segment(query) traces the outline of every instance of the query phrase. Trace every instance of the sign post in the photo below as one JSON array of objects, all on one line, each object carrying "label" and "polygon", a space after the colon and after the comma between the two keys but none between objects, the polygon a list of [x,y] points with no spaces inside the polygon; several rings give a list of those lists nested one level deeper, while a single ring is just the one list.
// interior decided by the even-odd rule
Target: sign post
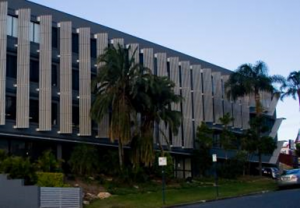
[{"label": "sign post", "polygon": [[167,158],[165,157],[159,157],[158,160],[159,167],[160,165],[162,168],[162,199],[164,205],[165,203],[165,179],[164,166],[168,165],[167,164]]},{"label": "sign post", "polygon": [[218,183],[217,167],[217,155],[215,154],[212,155],[212,160],[214,164],[215,168],[215,180],[216,194],[216,198],[220,197],[219,196]]}]

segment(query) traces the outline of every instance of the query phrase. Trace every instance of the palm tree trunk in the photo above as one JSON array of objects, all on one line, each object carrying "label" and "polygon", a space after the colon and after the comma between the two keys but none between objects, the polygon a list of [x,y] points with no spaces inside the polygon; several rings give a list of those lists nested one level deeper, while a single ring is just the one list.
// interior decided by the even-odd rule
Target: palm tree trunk
[{"label": "palm tree trunk", "polygon": [[256,115],[258,117],[261,115],[262,111],[262,105],[261,105],[259,92],[257,92],[259,91],[255,92],[255,101]]}]

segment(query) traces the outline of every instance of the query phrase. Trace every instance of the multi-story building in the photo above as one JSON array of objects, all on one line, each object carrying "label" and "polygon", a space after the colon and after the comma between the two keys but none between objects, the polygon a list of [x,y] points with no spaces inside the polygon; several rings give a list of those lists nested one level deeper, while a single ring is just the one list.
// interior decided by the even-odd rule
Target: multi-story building
[{"label": "multi-story building", "polygon": [[[97,72],[97,57],[103,53],[107,46],[119,44],[139,50],[135,58],[154,73],[160,76],[167,76],[176,83],[175,92],[182,95],[184,99],[181,104],[172,105],[172,108],[181,111],[183,116],[183,121],[178,135],[172,135],[167,128],[160,124],[170,139],[172,153],[176,160],[176,167],[178,176],[183,175],[187,176],[191,170],[190,154],[194,147],[196,129],[202,121],[217,129],[221,129],[219,118],[228,112],[234,119],[231,125],[234,131],[239,132],[249,127],[249,121],[254,105],[254,100],[251,96],[234,101],[227,99],[224,93],[224,85],[230,74],[229,70],[133,36],[41,5],[24,0],[0,0],[0,148],[6,149],[13,154],[29,154],[34,155],[46,148],[52,147],[60,158],[73,143],[84,143],[114,147],[117,143],[110,143],[108,137],[108,117],[99,125],[92,122],[89,115],[92,97],[90,86],[91,81]],[[263,104],[270,119],[270,125],[274,127],[270,133],[275,139],[281,120],[276,118],[275,111],[277,99],[269,94],[263,92]],[[156,133],[155,144],[159,139],[166,145],[160,134]]]}]

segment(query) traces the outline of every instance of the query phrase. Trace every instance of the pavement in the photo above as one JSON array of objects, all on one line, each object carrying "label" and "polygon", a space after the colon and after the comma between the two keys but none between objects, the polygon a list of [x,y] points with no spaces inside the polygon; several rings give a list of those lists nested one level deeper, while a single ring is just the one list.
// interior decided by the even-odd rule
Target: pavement
[{"label": "pavement", "polygon": [[300,208],[300,189],[298,188],[296,189],[291,189],[273,192],[270,192],[263,194],[254,195],[235,198],[228,199],[224,199],[215,201],[183,206],[177,206],[173,208]]}]

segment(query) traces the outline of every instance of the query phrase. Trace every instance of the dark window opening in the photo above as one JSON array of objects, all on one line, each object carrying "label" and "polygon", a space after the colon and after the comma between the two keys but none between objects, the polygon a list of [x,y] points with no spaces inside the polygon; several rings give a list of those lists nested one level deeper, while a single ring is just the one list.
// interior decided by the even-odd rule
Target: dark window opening
[{"label": "dark window opening", "polygon": [[190,70],[190,80],[191,86],[191,90],[194,90],[193,75],[193,71],[191,70]]},{"label": "dark window opening", "polygon": [[52,116],[52,125],[55,126],[57,125],[57,120],[58,122],[57,118],[58,118],[57,112],[58,114],[57,108],[58,110],[58,104],[56,103],[52,103],[52,107],[51,105],[52,109],[52,112],[51,110]]},{"label": "dark window opening", "polygon": [[9,119],[15,120],[16,118],[16,97],[10,96],[6,96],[6,118]]},{"label": "dark window opening", "polygon": [[144,58],[142,53],[140,53],[139,56],[140,64],[143,64],[144,62]]},{"label": "dark window opening", "polygon": [[77,106],[73,106],[72,109],[72,115],[73,127],[75,128],[79,128],[79,107]]},{"label": "dark window opening", "polygon": [[30,81],[33,82],[39,82],[39,62],[35,60],[30,60]]},{"label": "dark window opening", "polygon": [[77,70],[72,70],[72,89],[78,91],[79,91],[79,71]]},{"label": "dark window opening", "polygon": [[72,36],[72,51],[73,53],[77,53],[78,55],[79,51],[79,35],[75,33],[73,33]]},{"label": "dark window opening", "polygon": [[58,48],[58,28],[53,27],[52,30],[52,47],[54,48]]},{"label": "dark window opening", "polygon": [[58,81],[57,78],[58,77],[57,74],[57,70],[58,66],[54,64],[52,64],[52,86],[57,86]]},{"label": "dark window opening", "polygon": [[97,44],[96,39],[91,39],[91,57],[93,58],[97,58]]},{"label": "dark window opening", "polygon": [[7,65],[6,69],[7,71],[6,70],[7,77],[14,78],[16,79],[17,75],[17,57],[13,55],[7,55]]},{"label": "dark window opening", "polygon": [[39,119],[39,101],[37,100],[30,100],[30,122],[37,123],[38,123]]},{"label": "dark window opening", "polygon": [[179,79],[180,87],[182,87],[182,77],[181,66],[179,66]]}]

